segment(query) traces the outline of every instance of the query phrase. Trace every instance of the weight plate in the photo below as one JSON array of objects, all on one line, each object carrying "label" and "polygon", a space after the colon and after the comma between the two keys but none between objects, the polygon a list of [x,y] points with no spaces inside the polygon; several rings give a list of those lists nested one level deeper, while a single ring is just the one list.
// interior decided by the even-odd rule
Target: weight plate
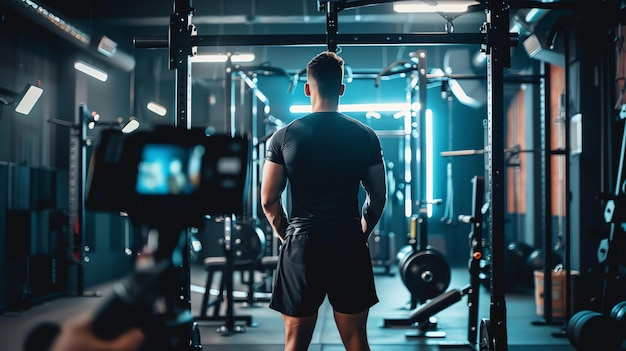
[{"label": "weight plate", "polygon": [[414,297],[421,301],[424,301],[435,297],[445,292],[449,285],[451,275],[449,266],[444,256],[439,252],[433,249],[429,249],[422,251],[414,252],[403,259],[400,274],[404,284]]},{"label": "weight plate", "polygon": [[598,312],[586,310],[581,313],[579,318],[574,321],[573,333],[570,341],[575,348],[580,351],[597,351],[598,345],[602,344],[602,349],[611,350],[619,350],[619,345],[621,341],[621,337],[618,333],[617,324],[611,317]]},{"label": "weight plate", "polygon": [[626,325],[626,320],[625,316],[626,312],[626,301],[621,301],[614,306],[611,311],[610,316],[612,318],[616,321],[621,325],[622,324]]},{"label": "weight plate", "polygon": [[[266,236],[263,230],[255,224],[243,221],[237,221],[232,227],[230,238],[231,252],[234,259],[239,263],[251,262],[259,259],[264,255],[266,248]],[[202,250],[201,254],[203,259],[207,257],[224,257],[225,233],[225,225],[223,221],[207,221],[202,233],[198,234],[198,238],[202,243]]]},{"label": "weight plate", "polygon": [[577,343],[578,327],[578,321],[590,311],[585,310],[575,313],[569,320],[567,326],[567,335],[568,339],[572,345],[574,347]]},{"label": "weight plate", "polygon": [[264,254],[266,238],[264,232],[257,226],[243,222],[237,222],[235,226],[235,234],[232,241],[233,247],[233,258],[238,261],[251,260],[259,260]]}]

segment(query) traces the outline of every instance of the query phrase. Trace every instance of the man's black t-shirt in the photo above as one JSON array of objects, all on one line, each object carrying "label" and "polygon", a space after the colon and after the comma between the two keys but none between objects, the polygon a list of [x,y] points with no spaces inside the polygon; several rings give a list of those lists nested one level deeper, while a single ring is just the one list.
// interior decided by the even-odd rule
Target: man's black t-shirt
[{"label": "man's black t-shirt", "polygon": [[295,222],[322,219],[360,219],[360,210],[358,199],[360,184],[370,166],[383,162],[380,141],[372,128],[346,115],[336,112],[317,112],[297,119],[275,133],[269,141],[266,159],[284,165],[290,186],[292,205],[290,219]]}]

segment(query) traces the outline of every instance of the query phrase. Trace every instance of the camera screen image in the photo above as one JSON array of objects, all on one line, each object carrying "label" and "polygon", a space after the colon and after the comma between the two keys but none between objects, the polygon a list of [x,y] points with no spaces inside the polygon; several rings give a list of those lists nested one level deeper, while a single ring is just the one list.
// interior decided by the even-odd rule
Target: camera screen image
[{"label": "camera screen image", "polygon": [[206,135],[203,128],[185,130],[172,126],[157,126],[151,131],[139,131],[129,135],[113,129],[102,130],[92,156],[86,181],[85,205],[88,210],[116,212],[125,212],[137,219],[154,221],[161,220],[162,213],[192,220],[202,219],[204,215],[242,214],[248,170],[249,143],[247,137],[222,134]]},{"label": "camera screen image", "polygon": [[202,158],[206,151],[204,145],[197,145],[189,147],[172,144],[148,144],[143,147],[140,164],[139,162],[138,166],[136,189],[137,194],[148,195],[163,195],[190,194],[196,191],[200,185],[201,175]]}]

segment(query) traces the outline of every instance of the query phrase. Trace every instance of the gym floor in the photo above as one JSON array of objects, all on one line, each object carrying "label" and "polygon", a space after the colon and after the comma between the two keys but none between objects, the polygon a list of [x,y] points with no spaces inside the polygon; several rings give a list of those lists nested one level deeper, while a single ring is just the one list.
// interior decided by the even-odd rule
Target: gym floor
[{"label": "gym floor", "polygon": [[[468,328],[469,310],[466,297],[446,308],[434,316],[436,325],[426,336],[415,337],[417,328],[409,326],[385,326],[386,320],[407,318],[411,311],[408,307],[410,294],[402,282],[396,267],[392,266],[388,272],[382,267],[376,267],[376,281],[380,302],[371,309],[368,325],[369,340],[373,351],[445,350],[476,350],[477,346],[471,347],[468,343]],[[268,308],[264,298],[267,294],[257,293],[258,301],[251,305],[241,302],[236,298],[245,291],[239,284],[239,277],[235,275],[235,316],[251,316],[252,326],[237,321],[242,330],[229,333],[219,332],[224,322],[216,321],[200,321],[198,326],[203,350],[238,351],[282,351],[284,335],[281,316]],[[557,320],[549,324],[544,323],[544,319],[537,315],[534,290],[511,293],[506,295],[508,350],[554,351],[575,351],[564,334],[565,323]],[[104,284],[90,292],[98,292],[97,297],[58,297],[35,305],[24,311],[4,313],[0,318],[0,349],[10,351],[20,351],[26,334],[35,326],[43,322],[61,323],[70,317],[97,307],[111,295],[113,284]],[[317,325],[309,351],[339,351],[344,349],[332,318],[332,311],[327,302],[321,308]],[[191,288],[192,314],[197,316],[200,308],[207,273],[201,266],[191,266]],[[461,289],[469,283],[469,274],[466,268],[452,268],[449,289]],[[489,318],[490,296],[486,288],[480,287],[479,318]]]}]

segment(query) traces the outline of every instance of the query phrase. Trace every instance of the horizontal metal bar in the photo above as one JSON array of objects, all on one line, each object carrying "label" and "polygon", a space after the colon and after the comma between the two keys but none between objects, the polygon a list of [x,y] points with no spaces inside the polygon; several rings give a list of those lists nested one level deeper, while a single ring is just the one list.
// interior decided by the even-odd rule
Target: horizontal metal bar
[{"label": "horizontal metal bar", "polygon": [[[421,33],[363,34],[338,34],[335,39],[339,45],[352,45],[373,46],[417,44],[424,45],[453,44],[486,44],[486,34],[482,33],[457,33],[459,34],[440,32],[442,33]],[[327,44],[327,36],[323,34],[269,34],[265,35],[201,35],[191,37],[192,46],[245,46],[254,45],[277,46],[322,46]],[[138,48],[168,48],[168,36],[143,36],[134,38],[134,45]]]}]

